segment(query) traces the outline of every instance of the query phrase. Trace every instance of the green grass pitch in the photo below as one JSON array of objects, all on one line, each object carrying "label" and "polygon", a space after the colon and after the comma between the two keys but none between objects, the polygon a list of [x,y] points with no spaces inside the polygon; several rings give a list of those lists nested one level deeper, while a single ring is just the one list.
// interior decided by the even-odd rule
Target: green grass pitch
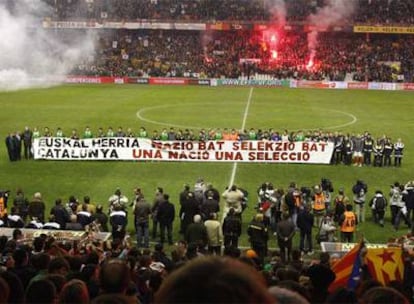
[{"label": "green grass pitch", "polygon": [[[404,183],[412,179],[414,142],[412,138],[413,126],[413,94],[408,92],[344,90],[312,90],[268,88],[253,88],[245,128],[272,128],[276,130],[323,129],[348,133],[361,133],[367,130],[375,137],[385,134],[394,139],[401,137],[406,145],[402,168],[355,167],[320,165],[238,163],[234,182],[250,192],[250,206],[244,215],[244,223],[248,222],[254,213],[252,206],[256,201],[255,191],[262,182],[270,181],[277,187],[286,188],[291,181],[296,181],[299,186],[311,186],[319,182],[322,177],[331,178],[336,190],[342,186],[351,197],[351,188],[356,179],[363,179],[368,185],[370,198],[377,188],[388,193],[389,185],[397,181]],[[0,92],[1,119],[0,123],[3,139],[11,131],[23,130],[24,126],[43,128],[47,126],[53,131],[60,126],[67,135],[74,127],[81,134],[87,125],[95,132],[100,126],[105,130],[111,125],[115,130],[120,126],[137,131],[143,125],[150,132],[171,126],[194,129],[215,127],[239,129],[242,125],[251,88],[224,88],[121,85],[66,85],[47,89],[35,89],[12,92]],[[3,140],[3,147],[0,151],[0,189],[12,189],[12,198],[17,187],[21,187],[28,197],[39,190],[50,207],[58,197],[67,200],[72,193],[80,199],[85,195],[89,195],[93,202],[107,205],[107,199],[118,186],[131,200],[135,186],[141,187],[147,199],[152,201],[156,186],[162,186],[173,202],[178,204],[178,196],[185,183],[193,184],[198,177],[202,177],[222,192],[231,179],[233,163],[136,162],[88,161],[31,161],[9,162]],[[367,209],[367,222],[358,228],[370,242],[385,242],[388,238],[406,233],[406,227],[395,233],[389,222],[389,210],[385,228],[380,228],[370,223],[370,211]],[[247,245],[247,238],[243,236],[243,244]],[[270,240],[270,246],[275,246],[275,240]],[[130,220],[130,231],[134,230]]]}]

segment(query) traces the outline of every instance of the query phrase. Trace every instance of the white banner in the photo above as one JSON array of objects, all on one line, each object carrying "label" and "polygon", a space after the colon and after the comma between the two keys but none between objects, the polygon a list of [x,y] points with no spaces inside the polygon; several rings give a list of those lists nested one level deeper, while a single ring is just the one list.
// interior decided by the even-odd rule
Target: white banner
[{"label": "white banner", "polygon": [[321,142],[286,142],[264,141],[157,141],[143,138],[99,138],[75,140],[68,138],[42,137],[34,140],[33,146],[35,159],[56,160],[146,160],[169,161],[230,162],[255,162],[278,163],[290,163],[329,164],[333,150],[333,143]]}]

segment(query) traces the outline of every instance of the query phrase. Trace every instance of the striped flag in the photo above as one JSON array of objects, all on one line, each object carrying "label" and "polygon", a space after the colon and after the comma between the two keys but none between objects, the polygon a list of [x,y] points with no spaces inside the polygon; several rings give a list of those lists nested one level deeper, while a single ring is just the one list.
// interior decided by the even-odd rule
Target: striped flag
[{"label": "striped flag", "polygon": [[369,249],[367,250],[366,261],[370,275],[375,279],[386,286],[392,280],[403,281],[404,267],[402,252],[402,248],[396,247],[391,248],[381,248]]},{"label": "striped flag", "polygon": [[360,256],[361,250],[364,246],[363,242],[356,244],[353,248],[332,266],[332,271],[335,273],[336,277],[335,281],[331,283],[328,290],[331,293],[340,287],[346,287],[350,289],[354,289],[359,281],[360,280],[361,266],[361,260]]}]

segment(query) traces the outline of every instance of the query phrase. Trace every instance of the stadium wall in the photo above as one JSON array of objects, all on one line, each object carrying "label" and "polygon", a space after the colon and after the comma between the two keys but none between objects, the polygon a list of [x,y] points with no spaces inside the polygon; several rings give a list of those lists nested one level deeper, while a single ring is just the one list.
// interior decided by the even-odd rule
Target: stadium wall
[{"label": "stadium wall", "polygon": [[349,82],[327,81],[311,81],[287,79],[283,80],[275,79],[208,79],[186,78],[152,77],[147,78],[129,77],[106,77],[84,76],[67,76],[64,83],[89,84],[134,84],[157,85],[186,85],[209,86],[244,86],[267,87],[307,88],[328,89],[352,89],[371,90],[406,91],[414,91],[414,83],[396,83],[374,82]]}]

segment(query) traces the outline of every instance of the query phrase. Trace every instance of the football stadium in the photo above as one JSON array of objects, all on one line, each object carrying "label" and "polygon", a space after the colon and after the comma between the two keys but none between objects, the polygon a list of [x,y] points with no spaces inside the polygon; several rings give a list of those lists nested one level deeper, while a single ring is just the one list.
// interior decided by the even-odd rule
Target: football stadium
[{"label": "football stadium", "polygon": [[412,302],[413,273],[410,268],[414,257],[411,235],[414,218],[413,129],[411,108],[414,86],[414,0],[184,0],[26,0],[0,2],[0,48],[0,81],[1,127],[4,143],[0,153],[0,268],[0,303],[115,303],[248,302],[343,303]]}]

